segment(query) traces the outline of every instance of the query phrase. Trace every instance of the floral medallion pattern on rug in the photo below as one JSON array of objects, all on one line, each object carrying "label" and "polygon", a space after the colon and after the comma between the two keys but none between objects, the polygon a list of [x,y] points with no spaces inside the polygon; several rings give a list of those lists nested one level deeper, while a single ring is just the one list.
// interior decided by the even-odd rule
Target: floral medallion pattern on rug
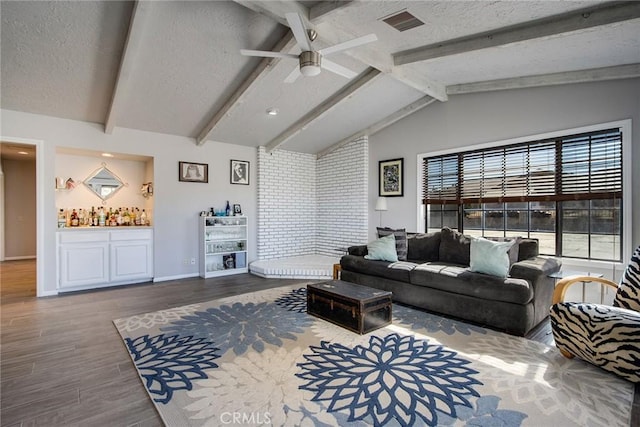
[{"label": "floral medallion pattern on rug", "polygon": [[395,305],[393,309],[394,320],[403,325],[407,325],[410,329],[423,329],[430,333],[441,332],[448,335],[452,335],[456,333],[460,333],[467,336],[473,333],[485,334],[486,330],[480,327],[443,317],[409,308],[405,306]]},{"label": "floral medallion pattern on rug", "polygon": [[273,289],[114,320],[143,383],[166,425],[200,426],[252,425],[303,426],[485,426],[516,427],[521,425],[594,426],[628,426],[633,398],[633,385],[582,361],[562,357],[556,349],[535,342],[441,317],[404,306],[394,305],[392,325],[361,335],[306,314],[306,288],[297,286]]},{"label": "floral medallion pattern on rug", "polygon": [[466,366],[469,362],[458,357],[456,353],[438,345],[430,345],[427,341],[417,340],[412,336],[402,336],[391,334],[383,338],[372,336],[368,347],[360,346],[353,348],[322,341],[319,347],[311,347],[312,353],[304,355],[306,362],[298,365],[303,370],[297,376],[307,381],[301,389],[314,392],[313,401],[328,401],[328,412],[345,410],[349,412],[349,421],[370,419],[375,425],[384,425],[394,420],[403,426],[413,426],[420,417],[428,425],[437,425],[439,412],[455,417],[455,405],[472,406],[468,398],[480,395],[473,386],[481,383],[472,376],[478,372]]},{"label": "floral medallion pattern on rug", "polygon": [[296,340],[296,333],[303,333],[308,326],[314,321],[304,313],[287,310],[274,303],[236,303],[196,312],[159,329],[164,332],[175,333],[182,336],[191,336],[209,339],[217,345],[223,353],[230,349],[237,355],[244,354],[250,348],[258,352],[264,351],[266,344],[282,346],[284,340]]},{"label": "floral medallion pattern on rug", "polygon": [[192,390],[192,380],[206,378],[204,370],[210,368],[216,368],[218,365],[212,361],[219,357],[217,350],[211,343],[199,338],[160,335],[155,336],[144,335],[135,339],[126,338],[125,342],[132,356],[133,360],[143,379],[146,387],[156,402],[165,404],[170,401],[174,392],[178,390]]},{"label": "floral medallion pattern on rug", "polygon": [[300,313],[306,313],[307,305],[307,293],[306,288],[301,288],[292,291],[276,299],[275,303],[291,311],[294,311]]}]

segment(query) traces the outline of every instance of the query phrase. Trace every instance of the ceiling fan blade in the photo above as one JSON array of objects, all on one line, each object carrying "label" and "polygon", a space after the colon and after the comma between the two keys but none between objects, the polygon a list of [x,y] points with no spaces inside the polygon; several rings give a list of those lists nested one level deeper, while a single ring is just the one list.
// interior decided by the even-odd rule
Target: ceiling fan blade
[{"label": "ceiling fan blade", "polygon": [[300,78],[301,74],[298,66],[296,66],[289,75],[285,78],[284,82],[287,83],[292,83],[296,81],[299,76]]},{"label": "ceiling fan blade", "polygon": [[307,30],[305,26],[301,16],[296,13],[286,13],[285,16],[287,21],[298,44],[303,51],[312,51],[311,43],[308,37]]},{"label": "ceiling fan blade", "polygon": [[278,58],[289,58],[298,59],[298,55],[287,53],[267,51],[240,49],[240,53],[245,56],[271,57]]},{"label": "ceiling fan blade", "polygon": [[318,51],[323,57],[343,51],[349,49],[369,43],[373,42],[377,40],[377,36],[374,34],[371,34],[357,38],[341,43],[322,49]]},{"label": "ceiling fan blade", "polygon": [[336,74],[340,75],[349,79],[351,79],[358,75],[353,71],[334,62],[323,58],[321,62],[321,67]]}]

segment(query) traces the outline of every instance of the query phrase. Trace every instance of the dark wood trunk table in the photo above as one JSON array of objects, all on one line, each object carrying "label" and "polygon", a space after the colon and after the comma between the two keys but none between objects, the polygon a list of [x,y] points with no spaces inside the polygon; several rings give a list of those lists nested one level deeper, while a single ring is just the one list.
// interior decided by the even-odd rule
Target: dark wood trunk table
[{"label": "dark wood trunk table", "polygon": [[307,285],[307,313],[336,324],[359,334],[364,334],[385,326],[391,324],[392,308],[392,293],[339,280],[335,280],[327,282]]}]

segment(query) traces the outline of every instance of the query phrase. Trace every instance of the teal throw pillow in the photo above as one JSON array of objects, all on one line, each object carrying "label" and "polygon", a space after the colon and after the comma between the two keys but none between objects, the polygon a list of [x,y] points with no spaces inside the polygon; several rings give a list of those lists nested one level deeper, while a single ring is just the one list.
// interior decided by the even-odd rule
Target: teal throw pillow
[{"label": "teal throw pillow", "polygon": [[481,238],[472,238],[470,248],[470,271],[496,276],[504,278],[508,276],[510,266],[510,262],[508,252],[515,241],[505,242],[496,242]]},{"label": "teal throw pillow", "polygon": [[381,238],[367,244],[368,255],[365,255],[365,259],[374,260],[379,260],[393,262],[398,262],[398,256],[396,250],[396,243],[394,234],[389,235]]}]

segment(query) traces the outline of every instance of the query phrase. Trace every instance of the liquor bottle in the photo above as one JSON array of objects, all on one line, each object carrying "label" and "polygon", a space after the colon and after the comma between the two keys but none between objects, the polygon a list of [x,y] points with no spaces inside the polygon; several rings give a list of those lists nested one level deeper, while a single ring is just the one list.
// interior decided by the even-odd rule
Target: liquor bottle
[{"label": "liquor bottle", "polygon": [[140,217],[140,225],[145,226],[147,225],[147,215],[145,211],[145,209],[143,209],[141,214]]},{"label": "liquor bottle", "polygon": [[127,226],[131,225],[130,224],[130,215],[128,210],[129,209],[125,207],[122,215],[123,217],[122,225]]},{"label": "liquor bottle", "polygon": [[130,213],[129,211],[130,221],[129,225],[133,226],[136,225],[137,225],[136,222],[137,218],[136,217],[135,209],[136,208],[132,207]]},{"label": "liquor bottle", "polygon": [[77,214],[75,207],[72,211],[70,218],[72,227],[76,227],[79,225],[78,212]]},{"label": "liquor bottle", "polygon": [[230,216],[231,214],[231,210],[230,205],[228,200],[226,203],[226,205],[225,212],[226,216]]},{"label": "liquor bottle", "polygon": [[98,225],[102,227],[106,226],[106,216],[103,207],[100,207],[98,215]]},{"label": "liquor bottle", "polygon": [[64,210],[65,209],[59,209],[58,217],[57,221],[58,225],[58,228],[64,228],[66,225],[66,216]]}]

